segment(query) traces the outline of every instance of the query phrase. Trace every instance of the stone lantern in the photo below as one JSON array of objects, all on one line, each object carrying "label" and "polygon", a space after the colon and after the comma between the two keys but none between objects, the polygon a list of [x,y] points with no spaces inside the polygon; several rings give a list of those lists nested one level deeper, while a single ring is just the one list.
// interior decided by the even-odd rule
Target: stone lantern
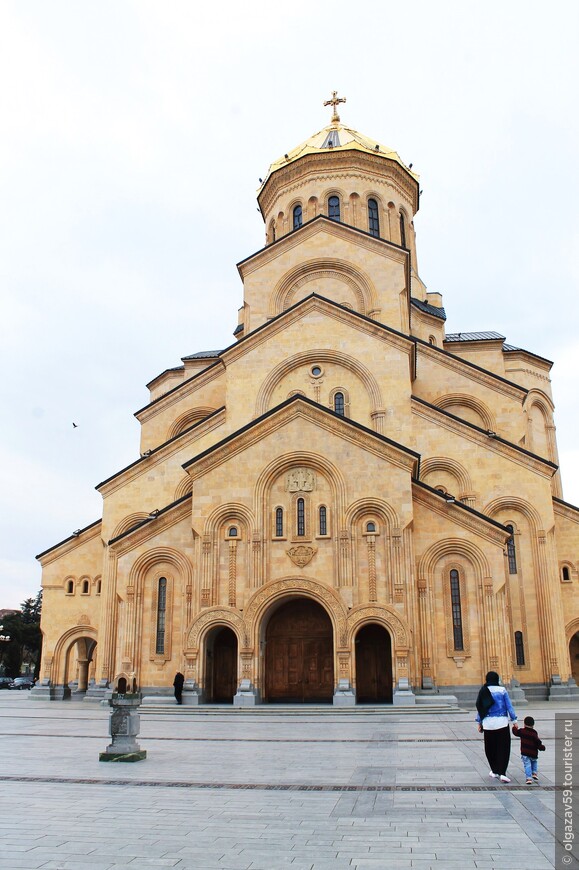
[{"label": "stone lantern", "polygon": [[133,762],[145,759],[147,754],[145,750],[141,750],[136,740],[140,729],[140,717],[138,713],[138,709],[141,703],[141,694],[137,687],[137,683],[134,674],[121,674],[114,681],[114,689],[109,702],[111,709],[109,723],[111,742],[99,756],[99,761]]}]

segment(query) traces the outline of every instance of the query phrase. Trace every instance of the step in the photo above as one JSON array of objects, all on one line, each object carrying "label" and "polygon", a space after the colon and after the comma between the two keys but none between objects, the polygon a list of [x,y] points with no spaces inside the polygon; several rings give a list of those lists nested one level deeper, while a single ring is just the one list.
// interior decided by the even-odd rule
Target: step
[{"label": "step", "polygon": [[144,703],[138,708],[140,714],[147,715],[194,716],[234,716],[238,715],[264,717],[285,716],[305,717],[312,716],[374,716],[429,715],[436,713],[463,713],[468,712],[454,704],[438,703],[429,698],[427,703],[419,702],[417,696],[417,704],[410,706],[394,706],[390,704],[374,706],[368,705],[360,705],[352,707],[336,707],[332,705],[257,705],[253,707],[234,707],[230,705],[218,705],[180,706],[170,702],[152,703]]}]

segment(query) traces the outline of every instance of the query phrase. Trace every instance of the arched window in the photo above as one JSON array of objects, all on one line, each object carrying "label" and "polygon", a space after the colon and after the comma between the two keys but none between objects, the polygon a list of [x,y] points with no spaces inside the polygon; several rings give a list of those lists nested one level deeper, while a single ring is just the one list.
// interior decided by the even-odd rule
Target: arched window
[{"label": "arched window", "polygon": [[166,609],[167,603],[167,578],[161,577],[158,582],[157,618],[156,625],[156,654],[162,655],[165,650]]},{"label": "arched window", "polygon": [[366,525],[366,532],[369,533],[375,533],[376,531],[376,524],[373,522],[368,522]]},{"label": "arched window", "polygon": [[74,581],[72,580],[68,580],[66,586],[66,594],[72,595],[74,592]]},{"label": "arched window", "polygon": [[298,498],[296,504],[297,535],[298,537],[305,536],[305,502],[303,498]]},{"label": "arched window", "polygon": [[89,581],[90,580],[87,579],[83,580],[82,589],[82,594],[88,595],[89,593]]},{"label": "arched window", "polygon": [[429,337],[429,344],[433,346],[436,346],[437,344],[435,336],[431,335]]},{"label": "arched window", "polygon": [[276,230],[275,223],[272,221],[270,225],[270,241],[275,243],[276,239]]},{"label": "arched window", "polygon": [[509,574],[517,574],[517,567],[516,552],[513,526],[509,524],[506,528],[510,531],[510,536],[507,541],[507,550],[509,569]]},{"label": "arched window", "polygon": [[233,526],[230,526],[228,532],[228,536],[232,538],[233,537],[237,537],[238,535],[238,531],[237,527]]},{"label": "arched window", "polygon": [[338,196],[330,196],[328,202],[328,217],[333,220],[340,221],[340,201]]},{"label": "arched window", "polygon": [[379,229],[379,223],[378,204],[375,199],[368,199],[368,216],[369,232],[372,236],[379,237],[380,232]]},{"label": "arched window", "polygon": [[293,229],[295,230],[301,227],[303,223],[303,217],[302,206],[299,204],[294,207],[293,212]]},{"label": "arched window", "polygon": [[320,506],[319,511],[319,536],[327,536],[327,508],[324,506]]},{"label": "arched window", "polygon": [[400,242],[402,247],[406,247],[406,233],[404,213],[400,211]]},{"label": "arched window", "polygon": [[515,640],[515,644],[516,662],[517,666],[525,666],[525,657],[523,635],[522,631],[516,631],[514,636]]},{"label": "arched window", "polygon": [[344,394],[341,392],[336,392],[334,395],[334,412],[342,416],[346,415],[345,414],[345,403]]},{"label": "arched window", "polygon": [[569,567],[567,566],[563,566],[562,571],[562,580],[565,582],[570,582],[571,578],[570,579],[570,574]]},{"label": "arched window", "polygon": [[464,650],[462,619],[460,585],[459,575],[458,570],[454,569],[450,571],[450,587],[452,615],[453,632],[454,650]]},{"label": "arched window", "polygon": [[96,590],[96,594],[99,595],[101,594],[102,586],[102,582],[100,579],[97,581]]},{"label": "arched window", "polygon": [[284,532],[283,509],[284,508],[278,507],[275,512],[275,533],[276,537],[283,537]]}]

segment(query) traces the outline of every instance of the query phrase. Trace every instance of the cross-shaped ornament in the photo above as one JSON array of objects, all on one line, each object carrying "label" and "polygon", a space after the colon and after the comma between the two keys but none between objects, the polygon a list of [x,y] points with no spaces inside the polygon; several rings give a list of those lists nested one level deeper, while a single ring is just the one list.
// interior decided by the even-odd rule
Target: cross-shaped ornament
[{"label": "cross-shaped ornament", "polygon": [[332,93],[332,98],[329,100],[324,102],[324,106],[329,106],[330,104],[333,108],[333,113],[331,121],[333,123],[340,123],[340,118],[337,112],[337,105],[346,102],[346,98],[337,98],[337,91],[334,90]]}]

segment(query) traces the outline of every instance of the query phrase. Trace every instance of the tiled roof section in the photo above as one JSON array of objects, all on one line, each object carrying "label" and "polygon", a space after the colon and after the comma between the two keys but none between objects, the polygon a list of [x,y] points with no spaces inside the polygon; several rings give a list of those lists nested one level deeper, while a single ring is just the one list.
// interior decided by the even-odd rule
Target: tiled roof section
[{"label": "tiled roof section", "polygon": [[519,351],[523,349],[506,343],[504,343],[503,346],[503,350],[506,351]]},{"label": "tiled roof section", "polygon": [[489,331],[485,332],[463,332],[448,334],[445,337],[445,342],[479,341],[502,340],[504,341],[505,337],[494,331]]},{"label": "tiled roof section", "polygon": [[446,320],[446,316],[444,308],[433,306],[416,298],[412,297],[411,300],[412,304],[420,310],[426,313],[436,317],[442,320]]},{"label": "tiled roof section", "polygon": [[197,359],[211,359],[219,357],[223,350],[213,350],[209,351],[201,351],[181,358],[183,361]]},{"label": "tiled roof section", "polygon": [[233,335],[236,335],[240,333],[244,328],[244,324],[242,323],[240,323],[235,329],[233,333]]}]

